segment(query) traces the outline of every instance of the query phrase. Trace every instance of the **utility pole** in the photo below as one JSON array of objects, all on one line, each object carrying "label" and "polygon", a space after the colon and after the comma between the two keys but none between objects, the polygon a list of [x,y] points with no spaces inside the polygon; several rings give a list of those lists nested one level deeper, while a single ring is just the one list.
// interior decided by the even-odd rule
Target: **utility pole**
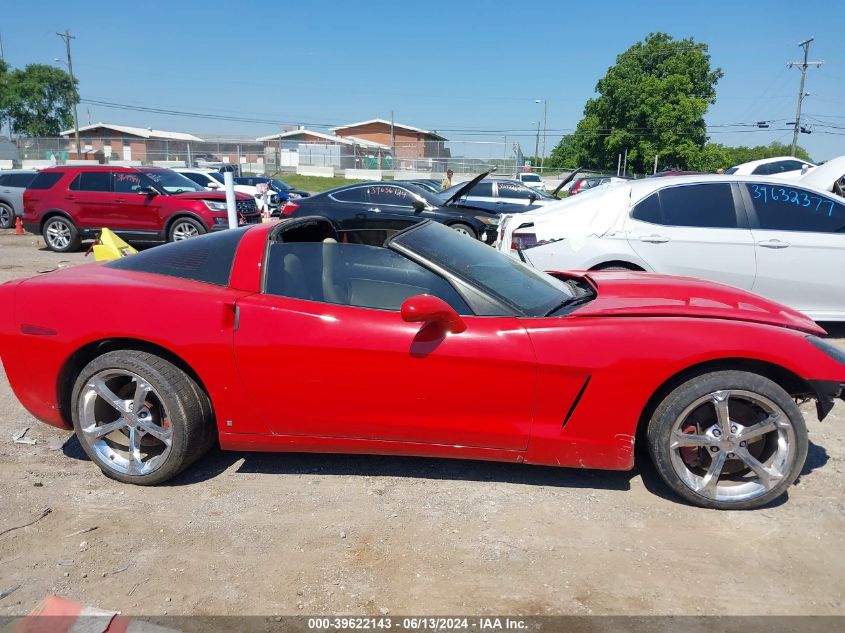
[{"label": "utility pole", "polygon": [[68,69],[72,87],[74,103],[73,102],[74,124],[76,150],[77,158],[81,157],[80,151],[81,151],[78,120],[77,105],[79,99],[72,67],[72,61],[70,40],[76,37],[71,35],[68,29],[63,33],[55,33],[59,36],[64,39],[66,46],[67,59]]},{"label": "utility pole", "polygon": [[539,160],[539,148],[540,126],[541,122],[539,120],[536,122],[537,126],[537,130],[535,142],[534,163],[535,168]]},{"label": "utility pole", "polygon": [[391,112],[390,128],[391,140],[392,167],[392,169],[396,171],[397,167],[396,151],[395,132],[394,113],[392,109]]},{"label": "utility pole", "polygon": [[[545,152],[546,150],[546,140],[547,118],[547,99],[537,99],[534,103],[539,104],[542,100],[543,106],[543,117],[542,121],[543,129],[543,135],[542,149],[537,157],[539,164],[541,174],[542,172]],[[539,139],[539,129],[538,131],[538,141]],[[535,155],[537,155],[537,151],[535,151]]]},{"label": "utility pole", "polygon": [[797,67],[801,69],[801,76],[796,115],[796,119],[794,123],[794,128],[791,153],[794,157],[797,147],[798,136],[800,129],[800,122],[803,98],[808,95],[804,91],[806,72],[810,65],[815,65],[818,69],[825,61],[818,61],[808,62],[809,45],[814,39],[812,37],[798,44],[804,49],[803,62],[789,62],[786,66],[790,68]]}]

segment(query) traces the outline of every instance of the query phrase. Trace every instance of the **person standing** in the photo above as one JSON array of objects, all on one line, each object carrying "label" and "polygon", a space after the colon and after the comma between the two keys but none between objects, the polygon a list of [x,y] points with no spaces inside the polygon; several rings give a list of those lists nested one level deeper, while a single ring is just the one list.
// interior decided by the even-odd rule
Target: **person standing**
[{"label": "person standing", "polygon": [[441,190],[446,190],[452,186],[452,182],[451,180],[454,172],[450,169],[446,170],[446,174],[441,183]]}]

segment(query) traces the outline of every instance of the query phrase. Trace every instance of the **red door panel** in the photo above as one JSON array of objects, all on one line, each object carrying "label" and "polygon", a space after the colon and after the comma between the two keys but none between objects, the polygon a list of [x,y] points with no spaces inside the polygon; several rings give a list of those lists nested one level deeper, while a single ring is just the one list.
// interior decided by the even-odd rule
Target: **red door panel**
[{"label": "red door panel", "polygon": [[523,450],[527,446],[535,395],[536,366],[533,349],[524,328],[513,318],[466,317],[467,331],[442,337],[436,328],[403,322],[397,312],[342,306],[258,294],[239,299],[239,325],[235,335],[236,360],[245,388],[275,434],[359,438]]}]

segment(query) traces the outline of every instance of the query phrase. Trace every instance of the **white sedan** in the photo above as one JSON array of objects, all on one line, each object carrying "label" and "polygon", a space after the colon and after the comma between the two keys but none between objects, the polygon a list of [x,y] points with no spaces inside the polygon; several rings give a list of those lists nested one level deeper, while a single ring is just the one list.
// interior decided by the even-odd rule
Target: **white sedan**
[{"label": "white sedan", "polygon": [[497,248],[542,270],[627,269],[700,277],[752,291],[797,309],[818,321],[845,321],[845,200],[841,196],[845,157],[833,160],[805,176],[807,182],[770,178],[707,175],[652,178],[602,186],[542,209],[502,217]]},{"label": "white sedan", "polygon": [[799,179],[816,165],[808,161],[804,161],[792,156],[781,156],[752,161],[729,168],[725,173],[731,175],[775,176],[780,178]]}]

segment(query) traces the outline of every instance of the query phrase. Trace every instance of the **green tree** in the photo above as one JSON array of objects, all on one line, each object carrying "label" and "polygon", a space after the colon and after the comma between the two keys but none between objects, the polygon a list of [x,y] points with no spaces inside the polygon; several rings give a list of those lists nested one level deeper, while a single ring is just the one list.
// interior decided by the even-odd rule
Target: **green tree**
[{"label": "green tree", "polygon": [[653,33],[618,56],[616,62],[596,85],[598,97],[588,100],[583,116],[571,138],[564,138],[551,154],[574,165],[610,170],[616,167],[618,155],[628,151],[628,171],[644,172],[651,171],[655,155],[660,154],[660,163],[687,166],[698,160],[707,139],[704,115],[711,104],[715,102],[715,86],[722,75],[721,69],[711,69],[707,45],[690,39],[676,40],[666,33]]},{"label": "green tree", "polygon": [[0,59],[0,134],[7,119],[7,113],[9,94],[9,67],[4,60]]},{"label": "green tree", "polygon": [[75,85],[71,83],[70,76],[63,70],[49,65],[31,64],[22,69],[16,69],[4,75],[6,116],[10,119],[13,133],[28,136],[57,136],[61,130],[71,127],[73,119],[72,115],[77,96]]}]

